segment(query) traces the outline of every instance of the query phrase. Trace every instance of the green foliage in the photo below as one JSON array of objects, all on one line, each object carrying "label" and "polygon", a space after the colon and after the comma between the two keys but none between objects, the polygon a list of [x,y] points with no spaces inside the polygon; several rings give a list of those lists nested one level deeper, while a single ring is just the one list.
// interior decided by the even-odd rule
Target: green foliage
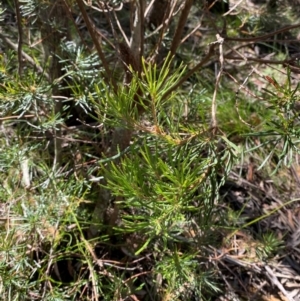
[{"label": "green foliage", "polygon": [[279,251],[283,249],[283,245],[282,241],[277,238],[273,232],[269,232],[271,233],[266,233],[261,236],[261,247],[260,245],[257,249],[257,252],[258,256],[264,259],[269,258],[275,254],[278,254]]},{"label": "green foliage", "polygon": [[[265,165],[267,161],[273,158],[276,156],[277,160],[276,167],[273,172],[276,173],[279,167],[283,164],[289,167],[292,162],[294,157],[294,153],[299,153],[299,148],[298,146],[300,134],[298,127],[299,119],[299,114],[297,106],[299,101],[299,94],[298,96],[299,85],[293,86],[291,84],[291,79],[289,71],[285,85],[280,84],[274,79],[268,78],[272,85],[272,89],[266,91],[268,96],[267,109],[273,113],[264,116],[264,121],[262,124],[262,128],[260,131],[249,134],[251,136],[262,137],[262,146],[268,145],[270,151],[260,166],[259,169]],[[253,148],[248,151],[251,152]]]},{"label": "green foliage", "polygon": [[157,268],[157,272],[162,275],[163,279],[167,280],[168,286],[166,290],[166,296],[173,300],[177,300],[183,298],[189,298],[199,296],[203,296],[203,292],[207,292],[209,290],[215,293],[220,291],[217,285],[213,280],[215,275],[211,272],[201,271],[201,268],[199,264],[194,258],[194,256],[190,255],[183,256],[175,249],[173,256],[167,256],[161,260],[158,264]]},{"label": "green foliage", "polygon": [[[180,297],[171,292],[178,291],[188,295],[190,291],[194,291],[196,283],[201,289],[197,293],[201,297],[203,291],[219,290],[205,271],[199,270],[195,273],[194,266],[200,264],[192,250],[182,257],[174,247],[181,239],[189,241],[185,234],[189,229],[191,215],[196,226],[194,239],[199,239],[199,250],[205,245],[213,242],[210,237],[206,237],[202,231],[209,231],[213,221],[218,219],[218,214],[214,209],[219,197],[219,188],[224,182],[239,153],[239,149],[224,137],[223,148],[219,146],[220,142],[210,138],[208,133],[204,133],[196,127],[184,128],[186,133],[182,134],[181,121],[177,103],[178,99],[175,95],[164,99],[165,92],[175,84],[181,75],[179,70],[171,75],[167,65],[163,66],[162,70],[156,77],[156,67],[150,68],[144,65],[144,79],[139,85],[144,91],[143,95],[148,95],[151,103],[151,110],[148,116],[151,126],[145,127],[142,121],[136,120],[132,111],[133,104],[132,97],[137,89],[137,85],[132,84],[126,94],[121,88],[121,95],[126,98],[106,97],[107,106],[119,114],[119,120],[128,120],[128,125],[140,130],[140,139],[136,140],[128,153],[121,158],[121,164],[110,163],[102,167],[108,182],[107,186],[115,196],[120,210],[122,223],[119,227],[115,227],[116,235],[121,235],[133,233],[140,235],[142,239],[132,252],[136,255],[142,254],[146,249],[155,248],[155,253],[164,254],[168,248],[172,255],[163,256],[157,263],[157,272],[169,283],[165,294],[172,294],[173,300]],[[167,118],[169,112],[177,112],[177,119]],[[166,80],[169,85],[162,85]]]},{"label": "green foliage", "polygon": [[1,4],[0,5],[0,21],[1,23],[4,19],[4,15],[5,9],[4,10]]},{"label": "green foliage", "polygon": [[[130,21],[128,7],[121,1],[106,1],[104,8],[96,1],[82,1],[89,18],[85,19],[77,1],[45,1],[21,0],[20,8],[23,45],[18,45],[19,29],[7,27],[12,36],[0,35],[7,48],[0,55],[0,212],[0,292],[4,300],[125,300],[131,298],[146,300],[213,300],[222,295],[231,278],[223,270],[228,262],[222,260],[241,254],[246,257],[256,247],[255,260],[268,260],[285,250],[273,231],[263,235],[257,240],[245,239],[241,248],[229,246],[229,241],[237,242],[236,235],[254,234],[252,227],[298,201],[293,199],[267,210],[264,206],[271,194],[265,187],[264,179],[255,180],[255,176],[279,172],[284,165],[291,166],[299,153],[299,85],[294,85],[289,69],[284,83],[271,77],[265,77],[271,85],[254,99],[242,94],[250,74],[245,71],[231,77],[229,66],[228,49],[241,50],[224,37],[224,60],[223,76],[217,88],[213,68],[217,72],[215,34],[228,25],[227,35],[239,36],[242,24],[252,35],[263,30],[260,16],[248,17],[248,12],[235,18],[224,18],[206,15],[200,29],[206,34],[198,40],[189,31],[194,42],[185,44],[179,36],[180,48],[173,56],[165,54],[180,28],[164,20],[160,29],[151,34],[146,19],[142,27],[147,31],[130,37],[128,45],[121,47],[126,34],[134,32],[133,24],[121,24],[125,19]],[[135,57],[130,51],[137,50],[131,47],[145,32],[153,35],[155,40],[147,39],[135,48],[159,57]],[[130,131],[130,141],[123,147],[120,139],[115,146],[114,135],[119,128]],[[213,92],[217,92],[217,128],[211,128]],[[60,27],[64,20],[56,20],[56,4],[64,12],[71,26]],[[94,219],[94,212],[104,195],[109,195],[108,204],[100,204],[101,214]],[[175,8],[174,22],[184,18],[181,5]],[[0,23],[4,20],[7,9],[16,3],[11,1],[7,7],[0,7]],[[46,35],[38,30],[41,24],[52,30]],[[193,6],[193,21],[199,22],[198,12]],[[92,22],[89,36],[85,38],[87,22]],[[248,267],[237,260],[239,273]],[[90,230],[94,223],[98,226],[96,235]],[[215,33],[205,32],[202,28],[214,28]],[[118,19],[119,7],[126,16]],[[77,24],[82,17],[86,25]],[[227,188],[234,181],[236,187]],[[51,46],[51,40],[60,42]]]}]

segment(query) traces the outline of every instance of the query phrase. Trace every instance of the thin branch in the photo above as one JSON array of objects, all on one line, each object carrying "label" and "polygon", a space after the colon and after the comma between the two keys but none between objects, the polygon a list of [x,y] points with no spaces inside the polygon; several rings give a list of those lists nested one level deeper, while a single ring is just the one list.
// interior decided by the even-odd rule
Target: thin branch
[{"label": "thin branch", "polygon": [[[180,10],[181,10],[184,5],[184,3],[180,5],[178,9],[174,13],[174,10],[177,4],[177,0],[174,0],[174,1],[172,5],[170,17],[171,16],[173,17],[177,15]],[[162,29],[164,25],[164,21],[163,20],[162,24],[161,24],[153,31],[146,36],[145,35],[145,39],[147,39],[151,37],[161,30]],[[146,15],[145,13],[144,15]]]},{"label": "thin branch", "polygon": [[[157,56],[159,52],[160,51],[158,51],[161,45],[165,31],[169,28],[169,25],[171,21],[171,19],[177,3],[177,0],[175,0],[169,12],[168,17],[167,15],[167,11],[165,12],[164,19],[162,22],[162,28],[160,33],[159,38],[153,50],[153,54],[149,60],[151,62],[155,62]],[[169,3],[168,5],[170,5]]]},{"label": "thin branch", "polygon": [[18,57],[18,67],[19,75],[23,74],[22,73],[22,46],[23,40],[22,23],[20,11],[19,2],[18,0],[14,0],[15,4],[16,16],[17,20],[18,34],[18,51],[17,49]]},{"label": "thin branch", "polygon": [[268,265],[265,265],[266,273],[267,276],[273,284],[274,285],[277,287],[288,301],[295,301],[293,297],[290,297],[289,293],[287,292],[274,273]]},{"label": "thin branch", "polygon": [[[24,59],[28,62],[34,67],[35,67],[38,73],[44,75],[49,82],[51,82],[51,79],[48,73],[44,71],[44,69],[38,65],[36,63],[33,58],[32,58],[26,53],[22,50],[21,49],[21,54],[23,58]],[[18,45],[17,45],[14,43],[8,38],[3,34],[0,31],[0,37],[6,44],[10,46],[13,50],[18,51]]]},{"label": "thin branch", "polygon": [[245,86],[253,72],[254,72],[255,68],[252,67],[252,69],[250,73],[245,79],[241,85],[239,87],[236,93],[236,100],[235,105],[236,111],[239,117],[239,120],[243,123],[251,128],[252,128],[252,125],[245,121],[240,114],[239,110],[238,99],[238,94],[241,89],[245,90]]},{"label": "thin branch", "polygon": [[143,57],[144,53],[144,45],[145,27],[145,19],[144,14],[146,7],[146,1],[144,0],[139,0],[140,2],[140,35],[141,35],[140,40],[140,57]]},{"label": "thin branch", "polygon": [[223,48],[223,44],[224,40],[225,39],[221,38],[219,34],[216,35],[217,39],[216,44],[219,44],[219,55],[220,67],[216,80],[215,87],[212,100],[211,121],[211,128],[213,129],[213,133],[215,133],[217,128],[217,121],[216,117],[217,107],[216,98],[219,85],[223,70],[224,66]]},{"label": "thin branch", "polygon": [[72,7],[69,5],[68,4],[66,0],[63,0],[64,5],[66,13],[67,13],[69,20],[73,23],[77,33],[80,38],[80,39],[82,42],[90,52],[91,50],[87,44],[75,20],[72,15]]},{"label": "thin branch", "polygon": [[[245,83],[245,80],[241,85],[239,82],[235,77],[231,74],[227,72],[223,71],[223,74],[227,74],[225,75],[232,79],[234,83],[238,85],[238,89],[236,93],[237,95],[242,90],[247,94],[245,95],[250,95],[253,99],[262,100],[264,99],[254,94],[254,92],[253,92],[245,86],[246,83],[248,79],[248,75]],[[255,69],[254,67],[251,68]],[[249,77],[251,75],[250,73]]]},{"label": "thin branch", "polygon": [[176,52],[176,51],[180,44],[181,40],[182,33],[185,25],[187,21],[193,2],[193,0],[186,0],[183,10],[182,10],[180,18],[177,25],[176,31],[172,40],[172,44],[170,50],[171,54],[171,58]]},{"label": "thin branch", "polygon": [[[13,120],[18,119],[22,117],[23,118],[34,118],[38,117],[34,114],[30,114],[28,115],[24,115],[20,116],[16,115],[3,117],[0,117],[0,121]],[[40,115],[38,116],[42,116],[46,115],[42,112],[38,114]]]},{"label": "thin branch", "polygon": [[[119,41],[114,25],[112,21],[112,19],[110,15],[111,12],[107,9],[106,8],[104,15],[107,21],[110,26],[111,30],[113,36],[114,44],[117,45]],[[128,45],[129,43],[127,37],[125,35],[124,39],[125,37],[125,41]],[[114,46],[113,49],[117,50],[117,47]],[[96,31],[99,32],[99,30]],[[106,3],[105,5],[107,5]]]},{"label": "thin branch", "polygon": [[213,56],[214,52],[215,44],[211,44],[209,48],[208,52],[201,62],[200,62],[193,68],[184,76],[178,81],[176,85],[175,85],[170,89],[163,95],[163,99],[165,99],[167,97],[180,86],[191,76],[209,61],[212,56]]},{"label": "thin branch", "polygon": [[248,38],[241,38],[227,37],[229,36],[224,37],[225,41],[229,41],[246,42],[251,42],[264,40],[275,35],[294,29],[299,28],[300,26],[300,24],[297,24],[293,25],[287,26],[272,32],[261,36]]},{"label": "thin branch", "polygon": [[113,79],[112,75],[105,57],[102,51],[102,48],[97,37],[96,32],[96,27],[91,21],[85,9],[84,4],[82,0],[76,0],[88,30],[95,46],[101,61],[105,70],[104,76],[107,82],[108,83],[112,83],[115,93],[117,90],[117,86]]},{"label": "thin branch", "polygon": [[152,0],[146,9],[144,14],[144,18],[146,18],[153,5],[155,1],[156,0]]},{"label": "thin branch", "polygon": [[189,33],[180,41],[180,45],[182,44],[191,36],[201,27],[202,23],[202,17],[201,20],[197,25],[198,26],[195,26],[193,30]]},{"label": "thin branch", "polygon": [[[274,60],[264,59],[252,57],[247,57],[246,61],[251,62],[251,61],[256,62],[263,64],[274,64],[278,65],[283,64],[287,64],[291,63],[295,61],[295,59],[276,60]],[[243,57],[239,57],[235,56],[225,55],[224,58],[231,60],[245,60]]]},{"label": "thin branch", "polygon": [[239,0],[238,2],[231,7],[229,11],[223,14],[224,17],[228,15],[238,7],[244,0]]},{"label": "thin branch", "polygon": [[116,13],[117,12],[113,11],[113,14],[118,27],[127,45],[129,46],[129,41],[120,23]]}]

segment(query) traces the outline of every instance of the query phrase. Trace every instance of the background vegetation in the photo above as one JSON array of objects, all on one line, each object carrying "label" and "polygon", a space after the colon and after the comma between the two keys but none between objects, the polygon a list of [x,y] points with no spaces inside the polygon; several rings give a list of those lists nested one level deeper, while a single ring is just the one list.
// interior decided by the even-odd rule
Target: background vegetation
[{"label": "background vegetation", "polygon": [[290,1],[241,1],[143,0],[111,1],[77,0],[6,0],[0,5],[0,171],[0,291],[3,300],[223,300],[300,300],[299,229],[299,125],[300,103],[298,88],[299,74],[299,3]]}]

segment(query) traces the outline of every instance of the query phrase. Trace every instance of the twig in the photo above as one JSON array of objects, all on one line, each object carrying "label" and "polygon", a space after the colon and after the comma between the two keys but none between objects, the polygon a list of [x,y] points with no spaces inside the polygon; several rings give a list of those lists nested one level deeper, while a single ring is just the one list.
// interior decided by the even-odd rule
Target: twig
[{"label": "twig", "polygon": [[289,301],[295,301],[294,298],[290,297],[288,293],[281,284],[276,276],[268,265],[265,265],[265,270],[266,268],[267,273],[266,273],[268,277],[273,284],[278,287],[278,288],[287,299]]},{"label": "twig", "polygon": [[[277,60],[262,59],[253,57],[247,57],[247,61],[250,62],[252,61],[257,62],[263,64],[274,64],[278,65],[283,64],[288,64],[296,60],[293,59]],[[236,57],[228,55],[226,55],[223,57],[229,60],[244,60],[244,58],[240,57]]]},{"label": "twig", "polygon": [[235,4],[234,5],[234,6],[230,8],[231,9],[227,12],[222,15],[225,16],[226,16],[230,14],[235,8],[241,4],[244,0],[240,0]]},{"label": "twig", "polygon": [[[34,114],[29,114],[31,115],[26,115],[18,116],[16,115],[4,117],[0,117],[0,121],[11,120],[23,118],[34,118],[38,117]],[[42,113],[38,116],[44,116],[44,114]]]},{"label": "twig", "polygon": [[228,37],[224,37],[225,41],[229,41],[246,42],[251,42],[264,40],[275,35],[294,29],[295,29],[300,27],[300,24],[297,24],[293,25],[287,26],[272,32],[261,36],[248,38],[240,38]]},{"label": "twig", "polygon": [[141,34],[140,41],[140,57],[143,57],[144,53],[145,30],[145,19],[144,14],[146,7],[146,0],[140,0],[139,2],[140,8],[139,12],[140,14],[140,36]]},{"label": "twig", "polygon": [[[22,50],[21,51],[22,57],[27,61],[34,67],[35,67],[38,73],[44,75],[49,82],[51,82],[51,79],[48,73],[44,71],[44,69],[38,65],[36,63],[33,58],[32,58],[26,53]],[[0,31],[0,38],[13,49],[13,50],[18,51],[18,45],[17,45],[14,43],[8,38],[3,34]]]},{"label": "twig", "polygon": [[[113,11],[113,14],[117,25],[127,45],[128,47],[129,45],[129,41],[120,23],[116,13],[117,12]],[[112,25],[113,32],[114,34],[114,29]],[[109,20],[110,22],[111,24],[111,20]]]},{"label": "twig", "polygon": [[215,44],[211,44],[207,53],[205,57],[193,68],[184,76],[171,88],[163,95],[162,99],[166,99],[169,95],[179,87],[191,76],[197,71],[204,65],[206,64],[214,53]]},{"label": "twig", "polygon": [[17,49],[18,57],[18,70],[20,76],[22,73],[22,47],[23,39],[22,26],[22,22],[21,18],[19,2],[18,0],[14,0],[15,4],[16,16],[17,20],[18,34],[18,51]]},{"label": "twig", "polygon": [[94,126],[94,125],[89,124],[84,121],[79,119],[78,117],[76,120],[76,121],[80,122],[80,123],[89,128],[96,129],[98,129],[103,128],[104,124],[104,123],[99,124]]},{"label": "twig", "polygon": [[[57,221],[55,226],[54,229],[52,240],[51,246],[49,254],[49,259],[46,271],[45,273],[46,277],[49,277],[50,269],[51,269],[54,257],[53,255],[54,251],[54,247],[55,243],[54,242],[56,238],[57,233],[60,221]],[[43,288],[42,298],[43,300],[47,292],[47,285],[48,281],[45,281]],[[55,267],[56,273],[61,282],[62,281],[58,270],[56,265],[53,267]]]},{"label": "twig", "polygon": [[[80,37],[81,42],[85,45],[87,50],[91,52],[91,50],[87,44],[80,30],[76,21],[73,17],[72,6],[68,5],[67,0],[63,0],[64,5],[66,13],[69,19],[73,24],[79,37]],[[96,32],[99,33],[99,31]],[[103,36],[102,34],[101,37]]]},{"label": "twig", "polygon": [[201,27],[202,23],[202,19],[201,17],[201,21],[194,27],[192,31],[185,36],[180,42],[180,46],[182,44],[191,36]]},{"label": "twig", "polygon": [[172,44],[170,48],[171,56],[169,57],[172,57],[175,53],[181,42],[181,38],[183,30],[188,18],[193,2],[193,0],[186,0],[185,3],[184,7],[181,13],[180,18],[177,25],[176,31],[172,40]]},{"label": "twig", "polygon": [[173,13],[174,10],[177,3],[177,0],[175,0],[170,10],[169,9],[169,14],[170,15],[166,16],[167,10],[165,13],[164,19],[162,23],[162,29],[160,33],[159,38],[153,50],[153,54],[149,60],[149,62],[155,62],[156,59],[159,52],[160,51],[158,51],[161,45],[163,38],[164,34],[170,23]]},{"label": "twig", "polygon": [[[243,282],[240,278],[240,276],[235,273],[234,272],[230,267],[221,260],[219,261],[221,265],[225,267],[233,276],[234,277],[236,278],[239,283],[240,286],[243,287],[244,291],[247,292],[247,289],[243,283]],[[228,281],[227,283],[226,277],[228,277],[227,275],[225,276],[222,272],[222,277],[224,281],[230,288],[233,294],[234,292],[234,291],[232,287],[229,283]],[[214,262],[214,265],[216,265],[216,262]],[[221,271],[220,272],[221,274]]]},{"label": "twig", "polygon": [[234,291],[233,287],[231,285],[224,275],[217,266],[217,263],[216,262],[212,262],[216,268],[218,273],[223,280],[226,285],[227,285],[228,289],[228,291],[226,295],[229,294],[231,295],[227,297],[230,297],[232,301],[240,301],[239,297],[238,297]]},{"label": "twig", "polygon": [[219,44],[219,55],[220,67],[216,80],[215,87],[212,100],[211,118],[211,127],[214,135],[216,133],[217,125],[216,112],[217,114],[217,107],[216,98],[219,85],[223,70],[224,66],[223,48],[223,44],[224,40],[218,33],[216,36],[218,41],[214,42]]},{"label": "twig", "polygon": [[224,72],[222,73],[227,75],[225,76],[227,76],[233,80],[237,85],[239,85],[239,90],[244,90],[246,94],[251,95],[254,99],[263,100],[263,98],[258,96],[253,93],[255,92],[253,92],[245,87],[246,86],[240,85],[239,84],[238,80],[231,74],[227,72],[222,71]]},{"label": "twig", "polygon": [[248,75],[244,81],[239,87],[236,93],[236,98],[235,105],[236,111],[238,115],[240,121],[251,128],[252,128],[252,125],[245,121],[241,116],[239,112],[238,101],[238,96],[239,92],[241,89],[245,89],[245,86],[248,80],[254,71],[254,68],[253,68],[249,75]]},{"label": "twig", "polygon": [[146,18],[153,5],[155,1],[156,0],[152,0],[146,9],[145,8],[144,18]]},{"label": "twig", "polygon": [[111,75],[111,71],[110,70],[107,62],[102,50],[102,48],[97,37],[96,32],[96,28],[95,24],[92,23],[85,9],[84,4],[82,0],[76,0],[88,30],[95,46],[101,61],[105,70],[104,76],[107,82],[108,83],[112,83],[115,92],[117,92],[117,86],[113,79]]}]

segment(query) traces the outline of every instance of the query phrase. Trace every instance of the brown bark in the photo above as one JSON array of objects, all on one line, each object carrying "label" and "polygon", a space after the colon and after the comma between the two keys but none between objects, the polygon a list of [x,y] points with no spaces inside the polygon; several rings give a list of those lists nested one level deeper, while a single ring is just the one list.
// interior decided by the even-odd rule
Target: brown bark
[{"label": "brown bark", "polygon": [[172,57],[176,52],[177,48],[179,47],[183,30],[188,18],[193,2],[193,0],[186,0],[185,3],[184,7],[181,13],[180,18],[178,22],[175,34],[173,38],[172,43],[170,50]]}]

